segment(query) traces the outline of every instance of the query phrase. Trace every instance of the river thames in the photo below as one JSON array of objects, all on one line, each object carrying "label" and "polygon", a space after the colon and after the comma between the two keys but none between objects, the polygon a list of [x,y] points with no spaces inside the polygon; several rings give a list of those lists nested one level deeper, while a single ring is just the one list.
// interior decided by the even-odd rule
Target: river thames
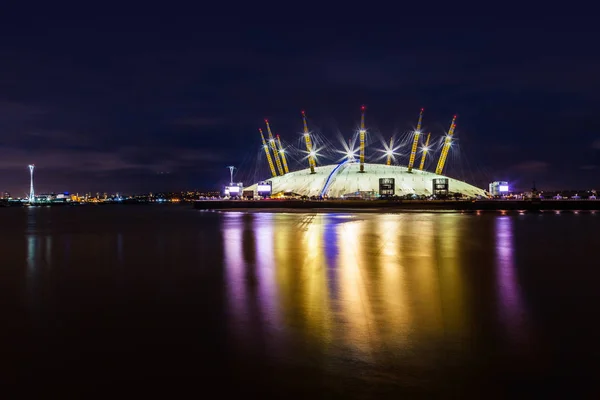
[{"label": "river thames", "polygon": [[600,360],[598,310],[600,215],[546,212],[541,214],[381,213],[290,213],[200,212],[185,206],[132,206],[105,206],[9,208],[0,210],[1,293],[3,386],[13,389],[45,388],[84,394],[96,387],[133,389],[136,393],[175,392],[203,394],[216,389],[219,396],[259,394],[265,398],[306,397],[318,398],[449,397],[472,395],[488,398],[548,394],[561,390],[599,395],[593,383]]}]

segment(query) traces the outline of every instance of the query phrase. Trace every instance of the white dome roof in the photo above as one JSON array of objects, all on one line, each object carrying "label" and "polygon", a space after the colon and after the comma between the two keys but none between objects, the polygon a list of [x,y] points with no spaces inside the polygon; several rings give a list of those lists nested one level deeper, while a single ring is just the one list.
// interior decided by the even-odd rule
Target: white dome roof
[{"label": "white dome roof", "polygon": [[[409,174],[406,166],[391,166],[380,164],[371,164],[365,163],[364,173],[359,172],[360,167],[359,163],[353,162],[315,167],[315,174],[311,174],[309,169],[291,172],[282,176],[273,177],[266,180],[272,182],[272,193],[289,192],[305,196],[317,196],[322,195],[332,197],[339,197],[359,191],[372,191],[379,192],[379,178],[395,178],[395,195],[400,196],[410,194],[432,196],[433,184],[432,180],[436,178],[449,178],[449,193],[460,193],[467,196],[486,196],[485,191],[462,181],[425,171],[414,169]],[[257,191],[257,183],[244,189]]]}]

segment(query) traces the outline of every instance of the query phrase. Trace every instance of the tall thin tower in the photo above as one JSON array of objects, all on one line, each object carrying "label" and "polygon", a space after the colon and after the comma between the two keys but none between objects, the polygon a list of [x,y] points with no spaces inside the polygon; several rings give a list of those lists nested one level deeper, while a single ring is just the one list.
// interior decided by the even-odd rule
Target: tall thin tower
[{"label": "tall thin tower", "polygon": [[271,147],[279,175],[284,175],[285,172],[284,172],[275,141],[275,140],[272,134],[269,123],[267,119],[265,119],[265,121],[267,128],[268,136],[268,140],[271,146]]},{"label": "tall thin tower", "polygon": [[359,155],[360,163],[360,173],[364,172],[365,150],[365,136],[366,132],[365,127],[365,105],[361,106],[361,121],[359,133],[359,137],[360,151]]},{"label": "tall thin tower", "polygon": [[35,202],[34,182],[33,178],[34,176],[34,170],[35,166],[33,164],[28,166],[30,171],[30,187],[29,202],[31,203]]},{"label": "tall thin tower", "polygon": [[315,168],[316,164],[313,150],[312,149],[312,143],[310,137],[309,131],[307,126],[307,122],[306,118],[305,111],[302,111],[303,124],[304,130],[304,135],[306,147],[308,153],[308,157],[309,165],[311,171],[311,175],[315,173]]},{"label": "tall thin tower", "polygon": [[233,186],[233,178],[234,170],[237,168],[234,166],[227,166],[226,169],[227,167],[230,171],[230,186]]},{"label": "tall thin tower", "polygon": [[283,165],[284,173],[289,173],[289,171],[286,158],[284,149],[283,149],[281,140],[279,135],[276,135],[277,143],[279,148],[279,152],[281,156],[281,160]]},{"label": "tall thin tower", "polygon": [[420,164],[419,170],[423,170],[427,153],[429,150],[429,145],[430,137],[431,133],[428,133],[426,141],[424,146],[422,149],[422,156]]},{"label": "tall thin tower", "polygon": [[435,173],[438,175],[441,175],[445,164],[448,153],[452,143],[452,139],[456,126],[456,120],[457,116],[455,114],[451,123],[450,129],[445,137],[444,142]]},{"label": "tall thin tower", "polygon": [[418,144],[419,142],[419,137],[421,133],[421,128],[424,109],[422,107],[421,109],[416,129],[414,132],[414,136],[413,143],[410,155],[408,166],[408,172],[412,172],[416,156]]},{"label": "tall thin tower", "polygon": [[263,146],[268,162],[272,175],[272,177],[276,177],[277,175],[275,168],[273,164],[272,158],[271,158],[268,146],[263,134],[262,129],[258,128],[260,133]]}]

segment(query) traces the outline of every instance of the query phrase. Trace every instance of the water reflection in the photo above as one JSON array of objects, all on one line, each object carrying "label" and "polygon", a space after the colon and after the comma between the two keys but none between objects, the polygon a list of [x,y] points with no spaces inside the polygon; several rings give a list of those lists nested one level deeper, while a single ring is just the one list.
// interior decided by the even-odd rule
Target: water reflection
[{"label": "water reflection", "polygon": [[257,290],[254,294],[257,298],[257,303],[260,309],[259,313],[264,331],[263,335],[276,340],[267,340],[266,345],[273,353],[277,353],[277,349],[279,346],[277,335],[272,332],[280,328],[281,322],[279,315],[279,301],[275,276],[274,241],[274,237],[272,219],[272,214],[258,214],[253,216],[253,231],[255,235],[256,269],[256,282]]},{"label": "water reflection", "polygon": [[517,277],[514,256],[513,219],[507,216],[496,218],[495,225],[496,247],[496,270],[498,286],[498,295],[500,308],[499,312],[501,320],[508,330],[513,340],[518,342],[524,340],[524,317],[525,311]]},{"label": "water reflection", "polygon": [[37,235],[28,235],[26,239],[27,241],[27,253],[26,257],[27,269],[27,274],[29,278],[33,278],[36,273],[38,265],[37,244]]},{"label": "water reflection", "polygon": [[437,261],[436,234],[433,216],[428,215],[406,224],[412,227],[411,235],[405,238],[404,243],[406,244],[403,251],[411,256],[406,258],[409,263],[410,279],[410,298],[417,304],[414,308],[418,311],[414,315],[414,323],[418,324],[423,334],[434,335],[442,329],[441,299],[439,294],[440,282],[439,271]]},{"label": "water reflection", "polygon": [[[38,227],[38,219],[40,210],[36,208],[31,207],[27,209],[27,215],[26,224],[27,224],[25,240],[26,240],[26,289],[28,306],[32,312],[37,312],[40,306],[38,289],[40,282],[39,276],[42,268],[42,253],[40,250],[41,245],[39,228]],[[51,239],[47,238],[46,246],[48,256],[51,255]]]},{"label": "water reflection", "polygon": [[39,249],[37,225],[37,219],[38,209],[31,207],[27,209],[27,237],[26,235],[27,247],[26,261],[27,267],[27,275],[30,280],[34,278],[37,272],[39,265]]},{"label": "water reflection", "polygon": [[[297,341],[296,346],[285,345],[286,352],[309,347],[325,353],[343,346],[345,356],[357,362],[385,361],[391,351],[409,355],[419,350],[432,357],[431,351],[445,343],[469,343],[463,339],[476,334],[472,321],[477,299],[467,290],[473,263],[484,269],[487,265],[469,257],[464,245],[470,217],[456,214],[440,214],[396,215],[374,214],[345,216],[340,214],[231,214],[224,219],[223,237],[230,316],[238,342],[259,348],[273,346],[284,341]],[[501,216],[496,225],[499,279],[505,319],[511,324],[522,307],[517,293],[512,256],[511,221]]]},{"label": "water reflection", "polygon": [[323,218],[323,236],[324,256],[326,260],[326,265],[327,275],[326,279],[329,293],[332,299],[337,299],[337,294],[339,289],[338,282],[336,278],[336,261],[339,256],[339,250],[337,236],[337,226],[347,220],[348,216],[341,214],[326,214]]},{"label": "water reflection", "polygon": [[[301,285],[302,298],[301,311],[306,323],[306,328],[312,335],[316,335],[327,341],[331,341],[331,308],[327,275],[328,271],[324,248],[324,221],[322,215],[309,215],[302,222],[302,242],[304,246],[304,256],[299,260],[301,264],[299,277]],[[288,264],[287,268],[292,267]]]},{"label": "water reflection", "polygon": [[373,332],[369,328],[369,324],[374,319],[371,312],[372,306],[363,277],[362,270],[367,267],[364,261],[365,250],[361,236],[363,232],[364,220],[357,220],[338,225],[338,239],[340,254],[337,265],[340,287],[338,306],[342,317],[339,332],[344,343],[355,352],[350,355],[354,358],[369,360],[372,352],[370,336]]},{"label": "water reflection", "polygon": [[248,351],[266,351],[274,354],[278,352],[278,339],[274,331],[280,327],[281,323],[279,316],[280,303],[276,292],[274,240],[272,224],[268,215],[258,215],[237,213],[229,216],[224,223],[223,232],[225,271],[227,290],[228,308],[231,315],[231,332],[233,341],[242,347],[250,340],[255,348],[247,348]]},{"label": "water reflection", "polygon": [[466,217],[456,214],[445,214],[435,218],[435,237],[437,244],[434,252],[439,273],[439,289],[440,301],[444,318],[444,327],[448,334],[461,335],[467,333],[465,327],[468,326],[469,312],[465,290],[465,278],[462,274],[463,268],[462,255],[459,246],[459,227]]},{"label": "water reflection", "polygon": [[[225,222],[222,230],[223,234],[224,260],[226,268],[225,272],[227,289],[227,297],[229,301],[229,308],[237,319],[244,318],[245,312],[244,312],[246,301],[246,285],[244,281],[245,265],[242,252],[242,227],[238,218],[234,219],[230,217]],[[241,214],[235,214],[235,216],[241,218]]]},{"label": "water reflection", "polygon": [[52,235],[42,235],[42,231],[38,225],[38,219],[42,217],[42,210],[33,207],[27,208],[27,232],[26,236],[27,248],[26,262],[27,268],[27,275],[31,280],[39,273],[41,268],[52,266],[53,254],[53,239]]}]

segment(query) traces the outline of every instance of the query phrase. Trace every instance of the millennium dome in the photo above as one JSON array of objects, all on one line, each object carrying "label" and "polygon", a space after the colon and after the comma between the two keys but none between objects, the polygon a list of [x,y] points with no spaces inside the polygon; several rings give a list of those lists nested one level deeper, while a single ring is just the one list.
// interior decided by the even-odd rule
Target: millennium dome
[{"label": "millennium dome", "polygon": [[[379,192],[379,178],[394,178],[396,196],[404,196],[413,194],[419,196],[433,196],[433,179],[448,178],[448,191],[468,197],[487,196],[485,191],[465,182],[426,171],[413,169],[409,174],[407,167],[391,165],[364,163],[364,172],[360,173],[360,164],[356,162],[345,162],[345,163],[329,165],[314,168],[315,173],[311,174],[310,168],[292,172],[268,179],[272,186],[272,194],[291,193],[302,196],[320,196],[334,198],[340,198],[353,195],[358,192]],[[257,192],[258,182],[244,189]]]},{"label": "millennium dome", "polygon": [[[399,146],[394,147],[392,137],[389,146],[385,145],[386,164],[365,163],[365,153],[367,130],[365,124],[365,106],[362,105],[360,127],[354,137],[354,141],[358,140],[360,144],[358,162],[351,141],[348,146],[344,145],[346,157],[342,163],[317,166],[316,159],[318,155],[307,122],[306,114],[302,110],[302,115],[307,158],[310,168],[294,171],[289,171],[286,155],[287,151],[283,145],[279,135],[273,135],[269,121],[265,119],[268,140],[259,128],[263,148],[272,174],[269,180],[256,183],[243,189],[247,194],[251,191],[256,195],[261,195],[261,191],[267,186],[269,195],[290,194],[301,196],[331,198],[394,196],[403,197],[413,195],[420,196],[459,195],[465,197],[488,196],[484,190],[459,180],[441,175],[453,141],[457,116],[454,115],[448,132],[444,134],[435,173],[428,172],[423,169],[427,154],[431,151],[430,140],[431,132],[426,135],[426,141],[422,143],[424,134],[421,130],[424,109],[421,109],[416,129],[410,134],[410,158],[407,166],[391,165]],[[420,168],[415,168],[417,153],[421,154]]]}]

